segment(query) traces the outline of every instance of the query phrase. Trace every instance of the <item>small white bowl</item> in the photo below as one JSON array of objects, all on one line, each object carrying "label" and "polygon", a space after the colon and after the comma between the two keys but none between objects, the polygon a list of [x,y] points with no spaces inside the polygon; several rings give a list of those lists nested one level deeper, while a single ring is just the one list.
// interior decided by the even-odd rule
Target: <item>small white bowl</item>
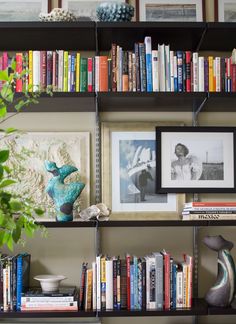
[{"label": "small white bowl", "polygon": [[58,291],[60,283],[62,280],[67,279],[65,276],[61,275],[37,275],[39,276],[35,276],[34,279],[40,281],[41,287],[43,292],[53,292]]}]

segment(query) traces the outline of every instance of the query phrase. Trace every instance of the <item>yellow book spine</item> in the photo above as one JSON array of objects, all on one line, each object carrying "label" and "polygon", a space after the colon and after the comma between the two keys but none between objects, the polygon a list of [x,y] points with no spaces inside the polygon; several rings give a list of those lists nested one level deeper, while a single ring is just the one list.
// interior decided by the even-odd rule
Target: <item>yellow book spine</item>
[{"label": "yellow book spine", "polygon": [[80,53],[77,53],[76,56],[76,92],[79,92],[80,88]]},{"label": "yellow book spine", "polygon": [[64,92],[68,92],[68,51],[64,51],[64,75],[63,90]]},{"label": "yellow book spine", "polygon": [[101,309],[106,309],[106,257],[102,257],[101,260]]},{"label": "yellow book spine", "polygon": [[209,56],[208,58],[209,68],[209,92],[213,92],[214,90],[214,81],[213,66],[214,63],[213,56]]},{"label": "yellow book spine", "polygon": [[29,64],[28,71],[29,69],[28,74],[28,86],[29,92],[33,92],[33,52],[31,49],[29,52]]}]

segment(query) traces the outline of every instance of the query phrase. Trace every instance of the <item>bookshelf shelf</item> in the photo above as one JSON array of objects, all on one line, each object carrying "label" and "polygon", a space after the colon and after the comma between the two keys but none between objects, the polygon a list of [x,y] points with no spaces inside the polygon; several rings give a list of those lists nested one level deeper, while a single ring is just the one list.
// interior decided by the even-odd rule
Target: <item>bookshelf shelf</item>
[{"label": "bookshelf shelf", "polygon": [[52,312],[48,311],[41,311],[19,312],[13,312],[8,311],[10,312],[0,312],[0,318],[49,318],[66,318],[71,317],[76,318],[93,317],[97,316],[95,311],[73,311],[68,312],[60,311],[56,311]]},{"label": "bookshelf shelf", "polygon": [[50,221],[46,221],[44,222],[40,222],[40,224],[41,224],[48,228],[84,228],[92,228],[96,227],[96,221],[90,221],[88,222],[84,221],[80,221],[64,222]]},{"label": "bookshelf shelf", "polygon": [[227,308],[221,307],[209,307],[208,310],[208,314],[211,315],[236,315],[236,309],[235,309],[231,307],[225,307]]}]

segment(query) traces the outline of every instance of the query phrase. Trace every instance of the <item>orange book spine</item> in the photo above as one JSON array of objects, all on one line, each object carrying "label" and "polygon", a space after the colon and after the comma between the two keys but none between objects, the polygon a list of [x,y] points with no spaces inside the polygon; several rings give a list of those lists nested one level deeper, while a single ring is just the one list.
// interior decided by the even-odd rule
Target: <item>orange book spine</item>
[{"label": "orange book spine", "polygon": [[23,54],[21,53],[16,53],[16,71],[18,75],[18,79],[16,81],[16,92],[22,92],[23,83],[22,78],[20,74],[22,73],[23,59]]},{"label": "orange book spine", "polygon": [[100,56],[99,59],[99,67],[100,71],[99,78],[99,90],[103,92],[107,92],[108,90],[108,56]]},{"label": "orange book spine", "polygon": [[213,92],[214,90],[214,82],[213,67],[213,57],[211,56],[208,57],[209,67],[209,92]]}]

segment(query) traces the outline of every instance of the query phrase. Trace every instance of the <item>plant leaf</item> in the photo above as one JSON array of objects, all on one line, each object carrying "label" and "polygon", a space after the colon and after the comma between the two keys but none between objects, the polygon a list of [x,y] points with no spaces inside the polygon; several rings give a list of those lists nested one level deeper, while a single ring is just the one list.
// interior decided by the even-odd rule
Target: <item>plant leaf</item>
[{"label": "plant leaf", "polygon": [[7,108],[8,107],[4,106],[0,108],[0,118],[2,118],[6,116],[7,112]]},{"label": "plant leaf", "polygon": [[17,212],[21,210],[22,208],[22,203],[16,200],[11,200],[10,202],[10,206],[13,212]]},{"label": "plant leaf", "polygon": [[19,226],[17,226],[13,232],[12,235],[12,237],[15,243],[17,243],[19,240],[21,236],[21,227]]},{"label": "plant leaf", "polygon": [[11,185],[17,182],[14,180],[8,179],[4,179],[6,180],[2,180],[2,182],[0,184],[0,188],[3,188]]},{"label": "plant leaf", "polygon": [[1,150],[0,153],[0,163],[3,163],[7,161],[9,157],[9,150]]},{"label": "plant leaf", "polygon": [[44,210],[43,210],[39,208],[35,208],[34,210],[35,212],[38,216],[42,216],[44,214]]},{"label": "plant leaf", "polygon": [[17,128],[10,127],[6,129],[5,132],[6,134],[10,134],[19,130],[15,129]]},{"label": "plant leaf", "polygon": [[4,165],[3,168],[9,175],[11,172],[11,170],[8,166]]},{"label": "plant leaf", "polygon": [[33,237],[33,236],[35,229],[32,227],[31,227],[29,223],[26,223],[24,227],[26,235],[29,237]]},{"label": "plant leaf", "polygon": [[8,81],[8,77],[9,79],[8,75],[8,71],[7,70],[4,70],[0,71],[0,80],[7,81]]},{"label": "plant leaf", "polygon": [[2,179],[4,171],[4,167],[0,164],[0,181]]},{"label": "plant leaf", "polygon": [[10,235],[6,243],[7,243],[7,247],[8,247],[10,251],[13,251],[13,246],[14,242],[12,237],[11,234]]},{"label": "plant leaf", "polygon": [[11,103],[12,103],[14,98],[14,94],[12,90],[9,86],[3,86],[2,91],[1,89],[1,94],[2,98]]}]

